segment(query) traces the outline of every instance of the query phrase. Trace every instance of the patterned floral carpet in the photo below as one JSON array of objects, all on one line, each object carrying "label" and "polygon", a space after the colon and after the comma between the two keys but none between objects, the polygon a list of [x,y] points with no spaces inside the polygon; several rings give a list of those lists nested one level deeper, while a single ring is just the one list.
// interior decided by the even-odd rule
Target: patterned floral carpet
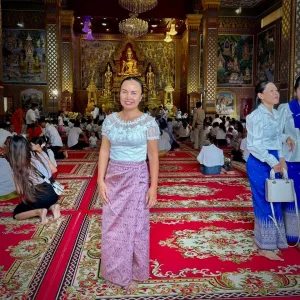
[{"label": "patterned floral carpet", "polygon": [[101,205],[98,198],[96,181],[98,152],[94,151],[70,151],[69,159],[59,162],[58,180],[67,188],[59,200],[62,207],[62,217],[55,223],[50,216],[50,222],[44,226],[39,225],[39,220],[35,219],[18,221],[12,219],[12,211],[18,200],[0,201],[0,299],[136,299],[140,300],[210,299],[300,299],[300,252],[293,248],[283,251],[284,262],[269,261],[259,256],[253,247],[253,216],[250,190],[243,163],[234,163],[235,176],[205,176],[199,173],[199,166],[196,160],[197,152],[192,149],[189,144],[184,144],[180,151],[171,152],[161,159],[158,195],[158,202],[155,208],[151,210],[150,276],[149,280],[139,285],[139,289],[132,295],[125,294],[124,290],[108,287],[100,276],[101,242]]}]

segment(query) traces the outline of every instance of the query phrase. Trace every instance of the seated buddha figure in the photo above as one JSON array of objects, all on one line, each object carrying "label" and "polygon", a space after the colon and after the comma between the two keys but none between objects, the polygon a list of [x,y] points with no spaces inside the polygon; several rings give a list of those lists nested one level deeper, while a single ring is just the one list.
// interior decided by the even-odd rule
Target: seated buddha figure
[{"label": "seated buddha figure", "polygon": [[128,47],[126,52],[126,56],[127,60],[126,61],[124,60],[122,64],[122,68],[121,73],[120,75],[127,76],[138,76],[142,75],[138,72],[137,63],[137,62],[133,57],[133,53],[131,48],[129,47]]}]

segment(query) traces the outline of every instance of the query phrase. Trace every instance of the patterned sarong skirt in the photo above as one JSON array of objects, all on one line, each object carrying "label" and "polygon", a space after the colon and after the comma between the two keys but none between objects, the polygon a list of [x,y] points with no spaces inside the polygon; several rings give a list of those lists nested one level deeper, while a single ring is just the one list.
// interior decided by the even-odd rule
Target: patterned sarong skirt
[{"label": "patterned sarong skirt", "polygon": [[147,209],[146,196],[149,186],[149,176],[146,162],[123,162],[110,160],[106,174],[105,181],[108,191],[109,205],[103,205],[102,224],[101,257],[101,273],[104,279],[121,286],[127,286],[132,281],[143,281],[148,279],[149,273],[149,209]]}]

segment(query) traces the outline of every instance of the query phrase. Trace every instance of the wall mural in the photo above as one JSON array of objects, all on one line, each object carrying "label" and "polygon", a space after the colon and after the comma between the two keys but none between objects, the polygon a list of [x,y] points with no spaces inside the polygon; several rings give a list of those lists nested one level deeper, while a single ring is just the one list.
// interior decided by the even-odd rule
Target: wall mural
[{"label": "wall mural", "polygon": [[160,89],[164,89],[168,82],[174,87],[175,81],[175,45],[173,42],[169,43],[162,41],[138,41],[137,44],[138,47],[143,54],[145,59],[145,67],[147,67],[148,63],[152,64],[156,78],[157,88]]},{"label": "wall mural", "polygon": [[46,53],[45,49],[46,43],[46,30],[3,30],[3,53],[3,81],[7,83],[37,84],[46,84]]},{"label": "wall mural", "polygon": [[216,106],[216,111],[218,114],[227,115],[231,115],[236,113],[236,93],[228,89],[218,89],[217,93]]},{"label": "wall mural", "polygon": [[275,59],[275,46],[276,28],[277,27],[273,26],[258,34],[258,42],[257,65],[257,74],[256,78],[257,82],[260,81],[266,80],[270,81],[274,81]]},{"label": "wall mural", "polygon": [[22,108],[28,108],[34,103],[39,105],[40,109],[41,110],[42,110],[43,102],[43,93],[41,90],[33,89],[35,88],[32,88],[28,89],[21,91],[20,96]]},{"label": "wall mural", "polygon": [[[86,89],[90,82],[91,77],[93,76],[96,85],[99,89],[103,88],[102,79],[108,63],[109,63],[115,73],[120,73],[122,70],[116,70],[115,60],[120,60],[121,58],[118,54],[123,44],[122,41],[105,41],[95,40],[91,41],[85,40],[81,40],[81,85],[83,89]],[[175,43],[166,43],[163,41],[136,41],[132,46],[132,51],[140,54],[140,60],[138,64],[142,63],[140,71],[144,77],[149,64],[151,64],[156,78],[155,81],[158,89],[162,89],[166,86],[168,80],[174,87],[175,79]]]},{"label": "wall mural", "polygon": [[245,84],[252,84],[253,56],[253,36],[241,35],[218,35],[218,56],[217,61],[218,75],[217,80],[218,84],[236,85]]}]

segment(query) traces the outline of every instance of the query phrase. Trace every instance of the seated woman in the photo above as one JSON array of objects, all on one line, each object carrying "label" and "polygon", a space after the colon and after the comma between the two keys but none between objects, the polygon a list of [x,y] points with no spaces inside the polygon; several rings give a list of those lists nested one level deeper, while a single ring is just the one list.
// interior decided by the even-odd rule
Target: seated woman
[{"label": "seated woman", "polygon": [[170,144],[171,139],[169,134],[165,131],[160,128],[160,139],[158,141],[158,145],[159,157],[165,156],[171,149],[171,142]]},{"label": "seated woman", "polygon": [[220,123],[219,127],[217,131],[216,138],[218,147],[219,146],[227,146],[226,135],[226,131],[224,123]]},{"label": "seated woman", "polygon": [[209,145],[205,146],[203,146],[197,158],[197,159],[201,165],[201,172],[206,175],[211,174],[220,174],[222,171],[222,167],[224,164],[224,159],[223,150],[219,149],[216,145],[217,142],[215,137],[211,136],[209,136]]},{"label": "seated woman", "polygon": [[[76,120],[74,125],[75,126],[71,128],[68,135],[68,139],[67,144],[70,150],[81,150],[86,147],[88,147],[88,140],[86,135],[82,130],[80,127],[80,122]],[[79,141],[79,136],[81,135],[84,137],[85,141],[86,142],[83,142]]]},{"label": "seated woman", "polygon": [[6,159],[3,155],[2,148],[0,150],[0,201],[3,200],[9,200],[18,197],[18,194],[15,192],[16,190],[12,175],[12,171],[7,160]]},{"label": "seated woman", "polygon": [[22,135],[16,135],[11,138],[9,146],[9,160],[13,173],[16,190],[23,201],[14,208],[13,217],[18,220],[22,220],[38,216],[41,220],[41,224],[45,224],[48,223],[47,214],[48,210],[52,211],[55,221],[60,217],[60,206],[57,204],[58,196],[55,192],[51,184],[47,183],[44,179],[52,180],[52,173],[58,171],[48,158],[36,152],[32,151],[30,144]]},{"label": "seated woman", "polygon": [[185,120],[182,120],[179,130],[179,140],[181,141],[185,141],[190,135],[190,130],[188,122],[184,119]]}]

